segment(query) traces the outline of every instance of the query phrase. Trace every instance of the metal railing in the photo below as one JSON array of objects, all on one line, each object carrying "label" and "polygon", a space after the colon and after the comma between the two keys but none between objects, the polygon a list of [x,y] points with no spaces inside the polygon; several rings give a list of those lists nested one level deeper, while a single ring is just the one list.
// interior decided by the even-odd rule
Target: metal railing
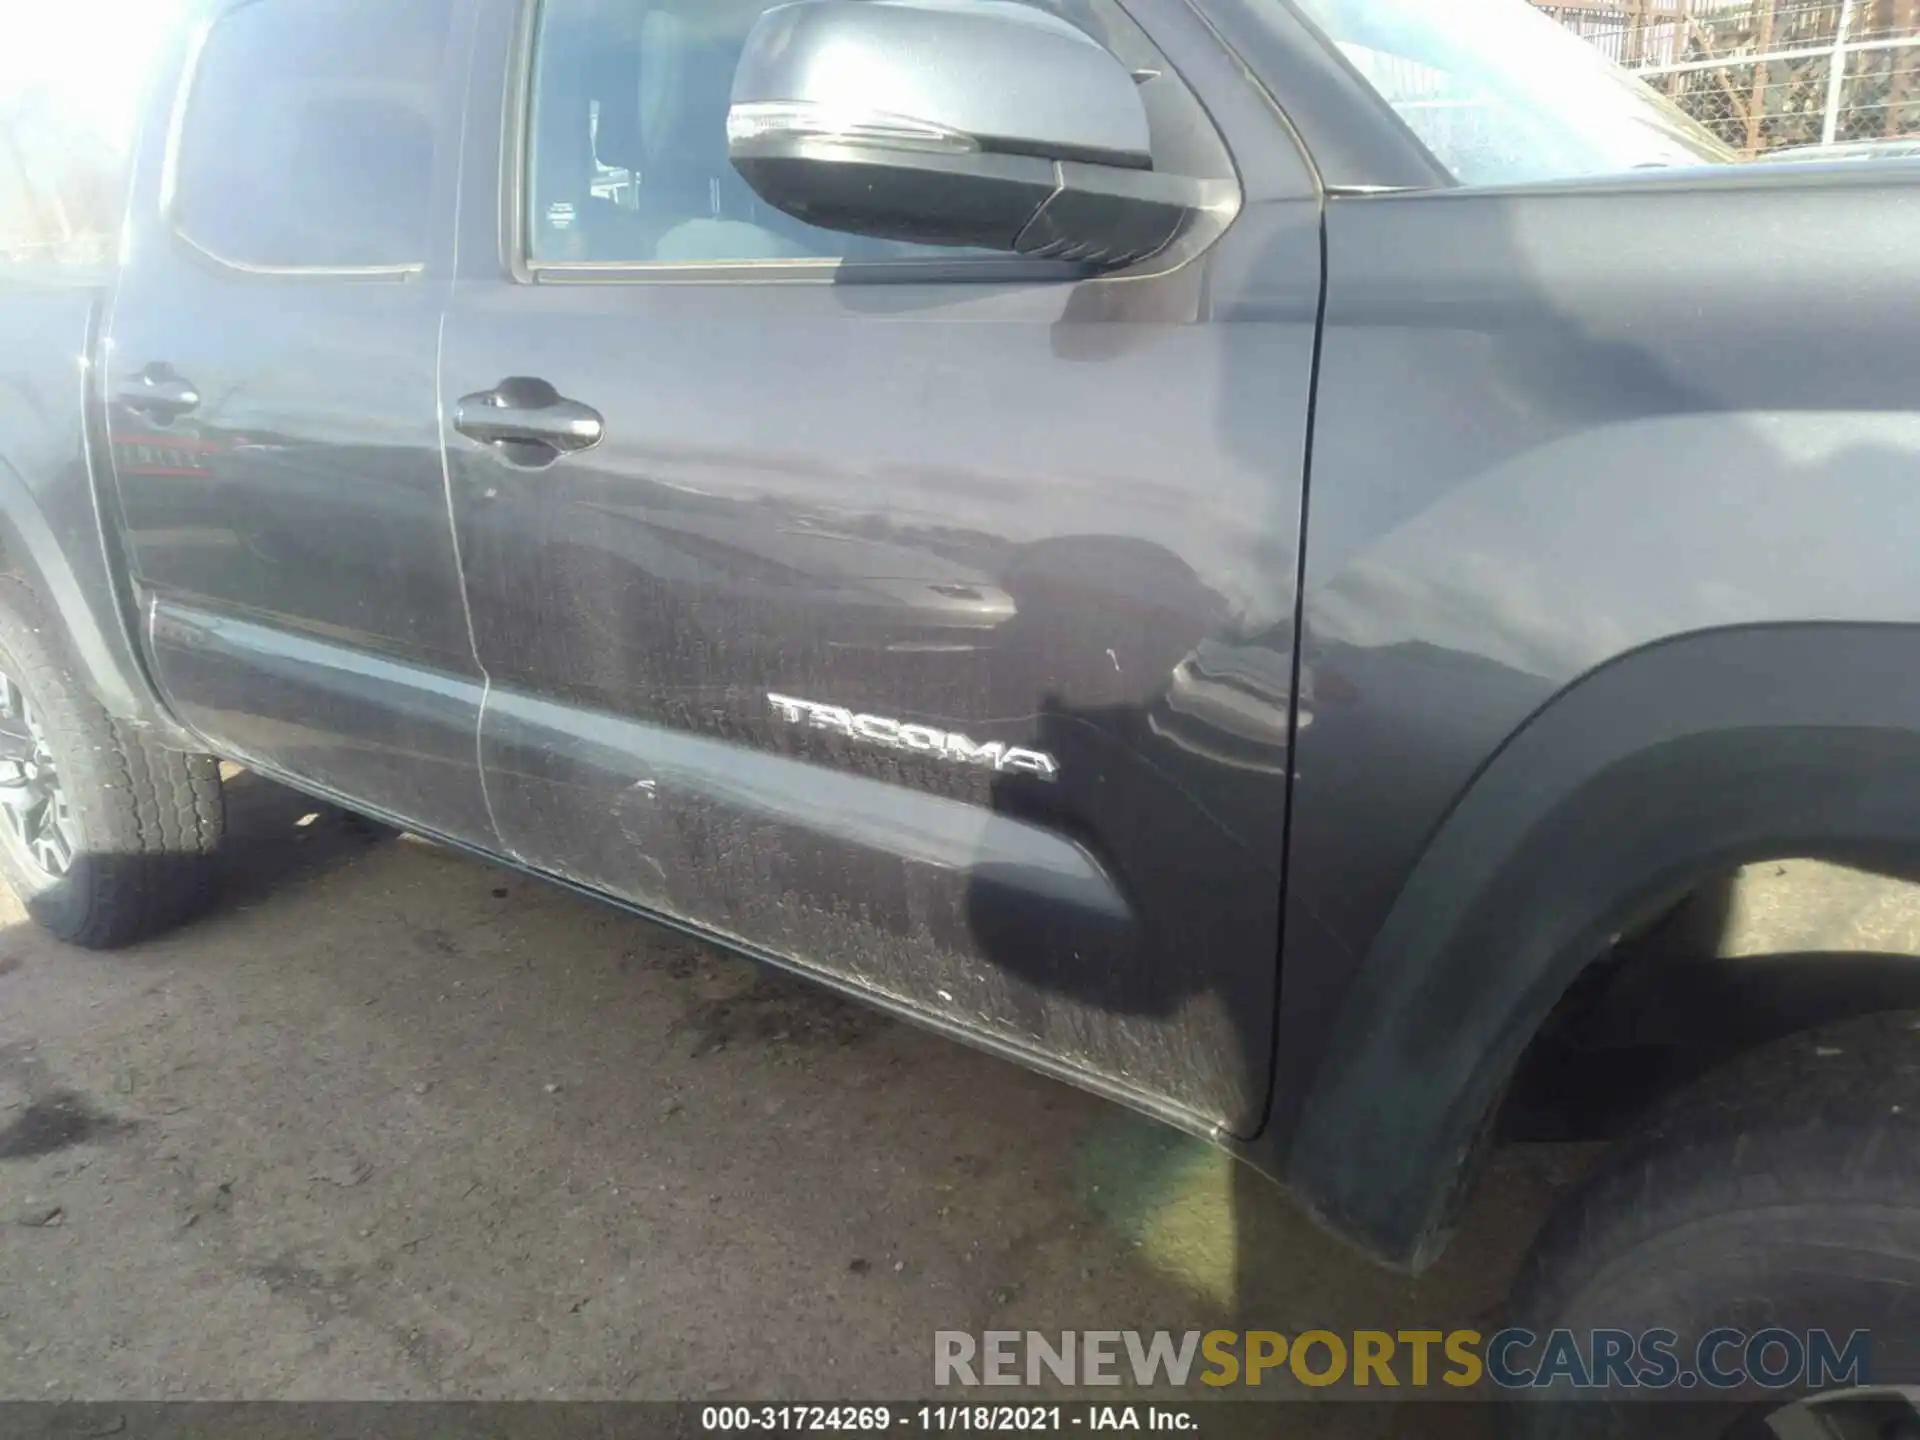
[{"label": "metal railing", "polygon": [[1536,4],[1616,61],[1635,71],[1739,151],[1749,156],[1790,147],[1920,136],[1920,0],[1536,0]]}]

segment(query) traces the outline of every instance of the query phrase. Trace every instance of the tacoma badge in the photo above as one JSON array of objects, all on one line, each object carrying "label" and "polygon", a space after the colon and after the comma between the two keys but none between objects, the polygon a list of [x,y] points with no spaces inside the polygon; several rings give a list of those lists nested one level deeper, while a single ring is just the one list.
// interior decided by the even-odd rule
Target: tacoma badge
[{"label": "tacoma badge", "polygon": [[829,731],[878,746],[912,752],[954,762],[986,766],[998,772],[1025,774],[1051,781],[1057,777],[1060,765],[1049,753],[997,743],[976,744],[964,735],[881,716],[854,713],[846,708],[770,693],[767,698],[777,715],[786,722]]}]

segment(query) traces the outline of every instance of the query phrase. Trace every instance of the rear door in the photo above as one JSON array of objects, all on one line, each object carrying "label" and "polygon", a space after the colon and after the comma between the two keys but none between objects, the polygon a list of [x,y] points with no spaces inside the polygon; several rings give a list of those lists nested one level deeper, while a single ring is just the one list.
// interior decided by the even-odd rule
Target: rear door
[{"label": "rear door", "polygon": [[[452,491],[479,656],[491,682],[481,738],[488,792],[504,843],[529,863],[1201,1122],[1251,1130],[1264,1102],[1275,982],[1297,534],[1319,269],[1318,200],[1286,133],[1184,6],[1141,5],[1154,37],[1109,0],[1060,7],[1143,75],[1159,162],[1241,179],[1241,213],[1210,248],[1105,279],[998,255],[969,255],[824,233],[769,210],[727,166],[725,124],[733,65],[764,0],[499,0],[482,26],[475,95],[506,95],[506,113],[471,117],[459,274],[448,317],[443,375]],[[534,417],[517,439],[490,437],[488,412]]]},{"label": "rear door", "polygon": [[158,682],[178,714],[221,750],[464,841],[489,842],[474,745],[481,686],[466,626],[439,449],[435,360],[449,270],[459,110],[471,25],[460,0],[230,0],[214,6],[178,66],[179,87],[158,97],[145,130],[126,263],[110,322],[106,387],[115,477],[132,570]]}]

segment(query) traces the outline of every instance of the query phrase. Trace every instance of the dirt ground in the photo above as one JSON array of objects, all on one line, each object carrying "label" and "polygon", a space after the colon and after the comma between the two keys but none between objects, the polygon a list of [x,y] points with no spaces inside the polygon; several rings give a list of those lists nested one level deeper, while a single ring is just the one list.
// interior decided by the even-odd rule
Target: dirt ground
[{"label": "dirt ground", "polygon": [[[231,870],[218,911],[185,932],[129,952],[95,956],[54,945],[8,910],[0,938],[0,1396],[11,1398],[900,1398],[930,1395],[936,1329],[1451,1327],[1489,1320],[1533,1228],[1586,1153],[1569,1147],[1523,1147],[1501,1154],[1444,1263],[1416,1282],[1378,1271],[1323,1234],[1266,1185],[1199,1145],[1075,1091],[557,890],[370,827],[242,775],[231,787]],[[1850,934],[1875,947],[1920,950],[1920,913],[1909,901],[1824,882],[1754,918],[1803,947]],[[1378,1417],[1316,1405],[1314,1434],[1381,1433]]]}]

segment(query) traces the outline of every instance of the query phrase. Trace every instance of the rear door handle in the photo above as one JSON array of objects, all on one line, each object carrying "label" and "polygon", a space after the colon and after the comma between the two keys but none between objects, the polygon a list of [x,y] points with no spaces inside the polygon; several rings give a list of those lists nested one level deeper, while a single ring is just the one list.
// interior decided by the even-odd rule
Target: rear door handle
[{"label": "rear door handle", "polygon": [[467,395],[455,403],[454,429],[474,440],[512,452],[517,449],[540,447],[557,455],[587,450],[599,444],[604,436],[604,418],[593,408],[562,396],[547,381],[513,376],[490,390]]},{"label": "rear door handle", "polygon": [[179,375],[167,364],[161,362],[146,366],[117,392],[117,399],[123,407],[165,423],[174,420],[196,408],[202,400],[196,387]]}]

